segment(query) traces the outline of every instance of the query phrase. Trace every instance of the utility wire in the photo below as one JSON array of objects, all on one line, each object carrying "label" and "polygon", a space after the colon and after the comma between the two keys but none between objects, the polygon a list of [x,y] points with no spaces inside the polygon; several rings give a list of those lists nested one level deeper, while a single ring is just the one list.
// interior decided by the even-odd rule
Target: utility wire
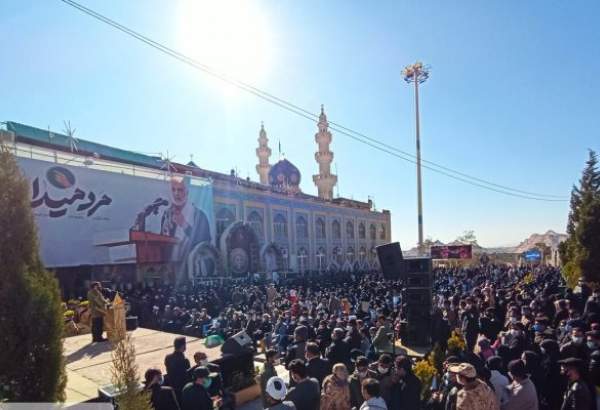
[{"label": "utility wire", "polygon": [[[72,0],[61,0],[61,1],[98,20],[180,61],[234,86],[306,119],[318,123],[318,115],[280,98],[236,79],[218,72],[212,68],[149,38],[107,17]],[[468,184],[499,193],[521,198],[549,202],[564,202],[568,200],[555,195],[540,194],[521,190],[498,184],[463,173],[425,159],[421,160],[431,166],[421,165],[425,168],[454,179]],[[382,152],[387,153],[400,159],[416,164],[414,155],[361,133],[334,122],[328,121],[331,129]]]}]

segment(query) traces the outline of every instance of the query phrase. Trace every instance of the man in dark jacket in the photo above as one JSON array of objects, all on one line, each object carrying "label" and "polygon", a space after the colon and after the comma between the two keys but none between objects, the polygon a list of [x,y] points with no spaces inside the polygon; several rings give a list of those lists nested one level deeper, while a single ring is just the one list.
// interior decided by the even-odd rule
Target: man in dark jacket
[{"label": "man in dark jacket", "polygon": [[369,362],[367,358],[363,356],[361,356],[356,359],[356,368],[353,374],[349,377],[350,393],[351,407],[354,408],[359,409],[365,400],[364,396],[362,394],[362,384],[365,379],[375,379],[377,375],[376,373],[368,368]]},{"label": "man in dark jacket", "polygon": [[331,345],[327,349],[326,356],[332,366],[338,363],[342,363],[349,367],[350,361],[350,346],[343,340],[344,336],[344,331],[340,328],[335,328],[332,333],[332,341]]},{"label": "man in dark jacket", "polygon": [[209,370],[205,367],[197,367],[194,372],[194,381],[187,383],[183,389],[182,395],[181,406],[181,410],[213,410],[213,402],[208,392],[208,388],[210,387],[211,377]]},{"label": "man in dark jacket", "polygon": [[462,326],[461,324],[462,331],[465,336],[468,351],[473,352],[477,339],[479,332],[479,315],[477,310],[473,303],[473,299],[469,297],[466,300],[466,308],[464,312],[462,318]]},{"label": "man in dark jacket", "polygon": [[319,382],[319,386],[322,386],[323,381],[325,377],[331,373],[332,366],[328,359],[321,358],[319,346],[315,343],[311,342],[306,344],[306,364],[308,377],[315,378]]},{"label": "man in dark jacket", "polygon": [[163,379],[161,371],[159,369],[151,368],[145,372],[145,385],[144,390],[150,393],[150,399],[154,410],[179,410],[179,406],[173,388],[166,386],[162,386]]},{"label": "man in dark jacket", "polygon": [[398,356],[395,360],[395,366],[392,378],[392,392],[391,397],[392,409],[417,409],[420,405],[421,383],[412,370],[412,363],[409,357],[403,356]]},{"label": "man in dark jacket", "polygon": [[286,399],[293,402],[297,410],[315,410],[320,408],[320,388],[316,379],[309,378],[307,372],[306,366],[302,360],[296,359],[291,362],[289,366],[291,377],[295,381],[295,386],[287,394]]},{"label": "man in dark jacket", "polygon": [[178,399],[180,401],[182,390],[188,380],[187,371],[190,367],[190,361],[185,357],[184,353],[186,349],[186,341],[185,337],[177,337],[174,341],[174,352],[165,356],[165,365],[167,372],[166,383],[173,388]]},{"label": "man in dark jacket", "polygon": [[578,358],[568,358],[558,362],[562,365],[562,372],[566,375],[569,382],[568,388],[565,394],[561,410],[596,410],[596,400],[594,392],[590,387],[583,377],[585,373],[585,362]]}]

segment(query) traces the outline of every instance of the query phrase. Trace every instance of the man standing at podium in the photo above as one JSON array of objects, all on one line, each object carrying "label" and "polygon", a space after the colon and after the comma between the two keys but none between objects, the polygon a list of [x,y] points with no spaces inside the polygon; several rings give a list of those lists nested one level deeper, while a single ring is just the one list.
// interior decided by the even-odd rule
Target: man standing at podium
[{"label": "man standing at podium", "polygon": [[100,282],[93,282],[87,295],[91,317],[91,322],[92,342],[102,342],[108,340],[102,337],[103,329],[103,319],[107,312],[107,308],[109,301],[102,296]]}]

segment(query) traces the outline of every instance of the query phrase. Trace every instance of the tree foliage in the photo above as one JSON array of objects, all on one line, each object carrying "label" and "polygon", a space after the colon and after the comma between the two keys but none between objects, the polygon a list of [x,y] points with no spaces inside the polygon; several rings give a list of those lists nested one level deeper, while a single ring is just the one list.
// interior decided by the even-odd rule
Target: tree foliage
[{"label": "tree foliage", "polygon": [[477,243],[477,239],[475,234],[473,230],[466,230],[468,231],[464,231],[462,235],[458,236],[456,240],[459,242],[466,244],[472,244],[476,245]]},{"label": "tree foliage", "polygon": [[152,410],[149,393],[140,389],[140,382],[138,374],[138,367],[135,361],[135,348],[128,333],[125,337],[118,340],[113,344],[112,357],[112,381],[118,393],[116,400],[119,410]]},{"label": "tree foliage", "polygon": [[29,184],[20,171],[13,155],[4,147],[0,145],[0,218],[0,400],[27,402],[50,402],[63,401],[66,382],[62,345],[63,320],[59,288],[55,277],[43,268],[38,253],[37,233],[30,205]]},{"label": "tree foliage", "polygon": [[571,193],[570,210],[567,226],[568,239],[560,245],[559,251],[564,265],[563,274],[569,286],[581,278],[590,283],[600,284],[600,172],[598,168],[598,159],[596,153],[590,149],[587,162],[578,186],[574,186]]}]

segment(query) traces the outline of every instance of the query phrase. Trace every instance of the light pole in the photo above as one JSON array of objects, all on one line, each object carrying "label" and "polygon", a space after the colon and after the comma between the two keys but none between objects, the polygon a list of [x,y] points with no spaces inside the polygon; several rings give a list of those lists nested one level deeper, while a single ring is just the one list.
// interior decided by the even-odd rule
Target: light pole
[{"label": "light pole", "polygon": [[429,78],[429,68],[425,66],[420,62],[415,62],[417,63],[405,67],[402,73],[405,81],[408,83],[414,83],[415,93],[415,100],[416,138],[417,175],[418,214],[418,250],[420,256],[423,252],[423,221],[422,198],[421,158],[420,139],[419,108],[418,86]]}]

